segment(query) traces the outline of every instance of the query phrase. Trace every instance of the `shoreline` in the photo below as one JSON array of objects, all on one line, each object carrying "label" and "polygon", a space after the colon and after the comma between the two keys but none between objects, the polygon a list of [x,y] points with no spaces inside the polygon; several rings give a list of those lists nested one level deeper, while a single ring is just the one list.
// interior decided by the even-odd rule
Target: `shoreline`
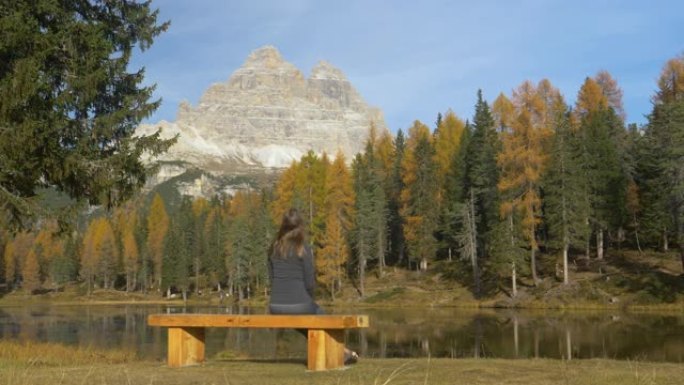
[{"label": "shoreline", "polygon": [[[642,305],[644,304],[618,305],[607,305],[587,303],[568,304],[564,306],[541,306],[537,303],[531,304],[516,304],[516,306],[502,306],[497,304],[464,302],[460,303],[424,304],[418,303],[409,304],[389,301],[369,303],[359,302],[335,302],[319,301],[320,306],[335,309],[396,309],[401,308],[424,309],[461,309],[475,312],[486,311],[491,311],[560,312],[593,312],[616,311],[628,313],[649,313],[684,314],[684,303]],[[165,305],[176,307],[190,306],[197,307],[209,306],[214,307],[227,306],[254,307],[266,307],[266,302],[262,300],[246,301],[242,303],[232,302],[221,303],[217,300],[193,299],[186,301],[179,299],[134,299],[105,299],[91,298],[69,299],[46,299],[28,295],[15,294],[8,297],[0,298],[0,307],[53,306],[124,306],[128,305],[151,306],[161,306]]]}]

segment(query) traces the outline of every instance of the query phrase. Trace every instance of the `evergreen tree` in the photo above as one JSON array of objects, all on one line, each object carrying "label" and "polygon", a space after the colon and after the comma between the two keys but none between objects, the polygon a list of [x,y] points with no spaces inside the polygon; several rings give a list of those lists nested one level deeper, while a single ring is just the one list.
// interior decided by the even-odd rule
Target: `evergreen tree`
[{"label": "evergreen tree", "polygon": [[405,252],[405,240],[403,234],[403,220],[400,213],[401,203],[401,192],[404,188],[402,166],[405,149],[405,143],[403,131],[399,129],[395,137],[393,145],[393,160],[388,177],[388,186],[386,195],[387,199],[388,241],[388,246],[389,255],[393,261],[400,263],[404,260]]},{"label": "evergreen tree", "polygon": [[410,257],[420,262],[419,266],[420,270],[426,270],[428,261],[434,259],[437,249],[437,241],[435,234],[438,228],[438,210],[439,188],[436,177],[437,169],[434,159],[434,151],[429,128],[417,120],[409,131],[409,138],[406,153],[402,163],[404,189],[401,194],[402,207],[401,212],[404,223],[404,233]]},{"label": "evergreen tree", "polygon": [[586,219],[589,214],[589,204],[586,193],[587,189],[585,175],[582,171],[579,157],[581,148],[577,133],[571,126],[569,112],[559,112],[556,118],[555,131],[550,158],[550,165],[544,178],[545,204],[545,221],[549,229],[553,241],[552,245],[562,249],[563,279],[564,284],[569,284],[568,254],[571,246],[581,247],[586,243],[589,231]]},{"label": "evergreen tree", "polygon": [[225,233],[222,209],[222,202],[216,197],[211,200],[210,207],[205,224],[204,235],[206,255],[205,265],[207,269],[210,284],[216,287],[219,292],[222,290],[221,283],[224,282],[226,272],[224,260],[225,261],[224,235]]},{"label": "evergreen tree", "polygon": [[604,235],[606,231],[616,230],[622,227],[626,221],[626,196],[627,178],[623,154],[625,131],[619,118],[610,106],[599,84],[591,78],[587,78],[580,91],[578,97],[576,112],[579,116],[580,127],[583,143],[582,165],[588,182],[588,194],[591,209],[589,219],[596,237],[597,258],[602,259],[604,250]]},{"label": "evergreen tree", "polygon": [[157,193],[154,197],[151,204],[147,218],[147,251],[153,264],[154,280],[154,285],[156,285],[158,291],[162,291],[162,269],[166,238],[169,227],[169,220],[166,208],[162,197]]},{"label": "evergreen tree", "polygon": [[154,86],[144,86],[144,69],[128,72],[134,46],[143,50],[150,47],[155,37],[167,28],[168,23],[157,24],[157,11],[150,9],[150,1],[111,1],[95,0],[56,2],[48,0],[4,2],[0,16],[0,32],[3,42],[0,46],[0,125],[3,129],[0,140],[0,204],[4,217],[8,212],[15,223],[42,211],[33,198],[38,188],[53,187],[75,199],[111,206],[123,201],[144,184],[149,167],[142,163],[141,156],[145,151],[156,155],[174,142],[160,140],[158,134],[145,137],[133,137],[134,128],[158,107],[159,101],[149,102]]},{"label": "evergreen tree", "polygon": [[193,273],[195,280],[195,293],[199,295],[200,289],[200,278],[205,269],[206,252],[205,247],[206,244],[204,239],[205,235],[204,228],[209,206],[209,202],[205,199],[201,197],[196,199],[192,203],[192,232],[193,236],[189,251],[192,262]]},{"label": "evergreen tree", "polygon": [[481,257],[487,255],[492,231],[494,227],[499,221],[499,206],[500,202],[497,186],[499,175],[496,158],[501,146],[496,130],[494,118],[487,103],[482,97],[482,92],[478,89],[477,100],[472,126],[472,137],[468,142],[466,158],[470,164],[468,171],[468,180],[473,190],[476,215],[478,219],[477,225],[478,243]]},{"label": "evergreen tree", "polygon": [[365,297],[365,276],[368,260],[371,259],[373,247],[377,238],[373,235],[375,227],[373,222],[374,210],[372,199],[372,189],[370,188],[371,170],[366,158],[361,154],[357,154],[352,164],[352,172],[355,200],[354,204],[355,218],[352,234],[352,246],[354,254],[354,264],[356,268],[356,273],[355,275],[358,280],[357,288],[361,297]]},{"label": "evergreen tree", "polygon": [[190,281],[190,267],[192,263],[191,251],[193,248],[192,243],[195,239],[192,206],[192,199],[188,196],[183,196],[180,207],[169,222],[168,236],[164,243],[163,261],[161,267],[161,284],[167,293],[167,298],[171,293],[171,289],[174,288],[180,291],[184,300],[186,300]]},{"label": "evergreen tree", "polygon": [[[658,222],[663,225],[672,233],[679,248],[681,263],[684,271],[684,54],[668,61],[665,65],[658,81],[658,90],[654,98],[654,104],[645,133],[645,137],[657,150],[653,166],[655,173],[647,182],[647,187],[652,193],[652,204],[664,214]],[[669,231],[664,231],[665,238]]]}]

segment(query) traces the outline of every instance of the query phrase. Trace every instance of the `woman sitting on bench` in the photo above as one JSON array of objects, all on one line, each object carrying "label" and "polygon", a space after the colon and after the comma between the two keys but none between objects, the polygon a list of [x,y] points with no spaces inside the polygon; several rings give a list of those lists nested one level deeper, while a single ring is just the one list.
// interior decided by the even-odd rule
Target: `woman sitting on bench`
[{"label": "woman sitting on bench", "polygon": [[[268,263],[271,292],[269,308],[271,314],[326,314],[314,301],[315,274],[312,251],[306,240],[306,232],[303,219],[296,209],[290,209],[284,214],[280,228],[270,250]],[[345,364],[355,363],[358,359],[358,353],[345,348]],[[307,330],[297,330],[307,337]]]}]

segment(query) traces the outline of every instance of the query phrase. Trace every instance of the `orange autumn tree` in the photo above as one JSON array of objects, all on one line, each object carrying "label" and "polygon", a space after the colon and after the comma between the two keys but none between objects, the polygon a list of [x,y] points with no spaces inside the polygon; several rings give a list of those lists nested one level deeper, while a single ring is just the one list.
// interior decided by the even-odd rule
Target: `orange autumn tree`
[{"label": "orange autumn tree", "polygon": [[86,279],[88,286],[88,294],[90,294],[95,283],[100,282],[104,288],[109,288],[113,286],[117,271],[119,254],[113,229],[109,221],[106,217],[99,217],[90,222],[83,239],[81,258],[81,275]]},{"label": "orange autumn tree", "polygon": [[342,152],[338,151],[335,159],[328,169],[325,188],[325,222],[326,226],[321,249],[315,259],[317,270],[317,280],[327,287],[333,299],[341,287],[343,272],[342,266],[348,261],[350,253],[347,236],[352,226],[354,199],[351,177]]},{"label": "orange autumn tree", "polygon": [[21,270],[22,278],[22,288],[30,293],[40,288],[41,287],[40,270],[39,262],[34,248],[31,248],[26,256]]},{"label": "orange autumn tree", "polygon": [[21,279],[22,270],[24,266],[24,262],[29,251],[31,250],[35,235],[27,231],[19,232],[11,239],[7,243],[4,250],[5,274],[5,280],[12,289]]},{"label": "orange autumn tree", "polygon": [[138,214],[134,202],[130,201],[114,210],[113,219],[114,231],[120,245],[121,264],[126,278],[126,292],[134,290],[137,285],[137,278],[140,268],[140,253],[135,234],[138,221]]},{"label": "orange autumn tree", "polygon": [[65,250],[64,240],[57,236],[58,228],[57,222],[53,220],[46,220],[43,224],[34,241],[33,246],[39,266],[39,275],[41,284],[50,281],[49,284],[57,282],[51,269],[55,261],[62,256]]},{"label": "orange autumn tree", "polygon": [[[533,281],[537,284],[536,253],[538,249],[538,242],[536,237],[537,227],[541,221],[541,213],[542,203],[540,193],[541,176],[545,169],[548,157],[548,140],[552,134],[550,125],[552,105],[550,101],[554,100],[554,94],[561,95],[544,79],[537,87],[527,80],[514,91],[512,101],[515,108],[514,118],[510,122],[510,129],[502,133],[502,150],[496,159],[501,171],[498,187],[502,195],[501,211],[502,217],[510,217],[516,214],[520,215],[523,236],[527,240],[530,253],[530,265]],[[504,119],[509,111],[500,112]]]},{"label": "orange autumn tree", "polygon": [[437,166],[437,176],[440,189],[440,195],[444,194],[443,187],[446,176],[452,166],[453,158],[460,148],[461,142],[465,128],[465,123],[455,115],[453,111],[449,110],[441,121],[434,134],[435,162]]},{"label": "orange autumn tree", "polygon": [[164,250],[166,237],[169,227],[169,218],[162,198],[157,192],[153,199],[147,219],[147,228],[148,232],[147,245],[147,250],[152,261],[154,273],[154,282],[156,285],[157,291],[161,291],[162,283],[162,269]]}]

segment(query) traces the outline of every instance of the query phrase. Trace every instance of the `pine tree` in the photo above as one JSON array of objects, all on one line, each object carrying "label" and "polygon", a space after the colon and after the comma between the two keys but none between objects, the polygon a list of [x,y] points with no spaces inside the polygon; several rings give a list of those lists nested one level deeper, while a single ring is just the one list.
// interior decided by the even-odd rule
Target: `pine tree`
[{"label": "pine tree", "polygon": [[147,242],[147,250],[153,263],[154,276],[155,280],[154,284],[156,285],[158,291],[162,291],[162,268],[165,243],[169,226],[169,218],[163,200],[159,194],[154,195],[147,219],[147,231],[148,235]]},{"label": "pine tree", "polygon": [[358,280],[357,288],[361,297],[365,297],[365,275],[368,261],[372,258],[372,251],[376,241],[374,221],[373,191],[371,187],[371,168],[364,155],[358,153],[352,163],[352,174],[355,200],[354,205],[355,219],[352,234],[352,244],[354,259],[354,264],[356,268],[356,276]]},{"label": "pine tree", "polygon": [[404,260],[405,252],[405,240],[403,234],[403,221],[400,213],[401,203],[401,191],[404,189],[402,165],[405,151],[405,144],[403,132],[400,128],[395,137],[393,145],[393,160],[387,180],[387,195],[388,245],[389,256],[394,261],[400,263]]},{"label": "pine tree", "polygon": [[179,210],[173,214],[173,220],[169,221],[169,225],[168,236],[164,242],[163,259],[161,266],[161,284],[167,293],[167,298],[171,293],[171,289],[175,288],[180,291],[184,300],[187,300],[187,293],[189,289],[191,258],[192,242],[195,238],[194,234],[192,202],[189,196],[183,196]]},{"label": "pine tree", "polygon": [[467,158],[471,165],[468,170],[468,180],[473,189],[475,205],[475,211],[478,219],[477,228],[479,249],[482,256],[486,255],[492,232],[494,227],[499,220],[499,206],[500,202],[497,186],[499,175],[496,158],[501,146],[497,132],[494,118],[488,104],[482,97],[482,91],[478,90],[474,116],[472,125],[473,129],[472,136],[468,143],[466,159]]},{"label": "pine tree", "polygon": [[193,236],[191,248],[189,251],[192,261],[193,273],[195,280],[195,294],[199,294],[200,290],[200,278],[205,268],[205,253],[206,255],[204,236],[205,236],[204,227],[209,207],[209,203],[206,199],[199,197],[192,202],[192,232]]},{"label": "pine tree", "polygon": [[604,235],[606,231],[615,230],[622,227],[626,221],[625,201],[627,182],[626,171],[623,166],[624,162],[623,150],[625,133],[622,123],[611,107],[600,85],[593,79],[587,78],[579,92],[577,104],[575,111],[579,117],[583,146],[582,163],[588,182],[588,194],[591,207],[589,219],[596,237],[597,258],[602,260],[604,249]]},{"label": "pine tree", "polygon": [[655,157],[655,174],[648,182],[650,190],[654,193],[653,204],[660,207],[665,214],[660,221],[663,225],[669,225],[679,249],[682,268],[684,272],[684,99],[684,54],[668,61],[665,65],[658,81],[658,90],[654,98],[654,107],[650,115],[645,135],[658,151]]},{"label": "pine tree", "polygon": [[16,223],[43,211],[33,198],[38,188],[53,187],[76,199],[110,206],[122,202],[145,183],[148,168],[140,158],[145,151],[155,154],[165,150],[174,142],[160,140],[158,134],[145,137],[133,137],[135,127],[159,106],[159,101],[149,102],[155,86],[144,86],[144,69],[128,72],[134,48],[148,49],[155,38],[168,27],[168,23],[157,24],[157,11],[150,9],[150,1],[80,1],[56,2],[48,0],[4,2],[0,19],[0,34],[4,43],[0,46],[0,127],[4,128],[0,142],[0,205]]},{"label": "pine tree", "polygon": [[206,255],[205,264],[208,272],[208,276],[210,284],[217,287],[217,291],[222,292],[221,282],[224,282],[226,273],[224,240],[225,236],[224,220],[222,212],[222,202],[217,198],[211,199],[210,207],[205,224],[204,233]]},{"label": "pine tree", "polygon": [[406,153],[402,164],[404,189],[401,194],[402,207],[401,214],[404,221],[404,233],[410,257],[420,261],[419,268],[426,271],[428,261],[434,259],[437,249],[437,240],[435,236],[438,225],[438,192],[439,188],[436,177],[437,169],[434,159],[434,151],[429,128],[417,120],[409,131],[409,136]]},{"label": "pine tree", "polygon": [[582,247],[586,242],[589,235],[589,229],[586,219],[589,214],[589,202],[586,194],[587,184],[579,159],[581,148],[581,143],[576,131],[571,126],[569,112],[559,111],[556,118],[555,131],[550,158],[550,164],[544,178],[545,204],[545,221],[549,229],[553,241],[552,245],[559,247],[562,251],[563,277],[564,284],[569,284],[568,254],[571,246]]}]

